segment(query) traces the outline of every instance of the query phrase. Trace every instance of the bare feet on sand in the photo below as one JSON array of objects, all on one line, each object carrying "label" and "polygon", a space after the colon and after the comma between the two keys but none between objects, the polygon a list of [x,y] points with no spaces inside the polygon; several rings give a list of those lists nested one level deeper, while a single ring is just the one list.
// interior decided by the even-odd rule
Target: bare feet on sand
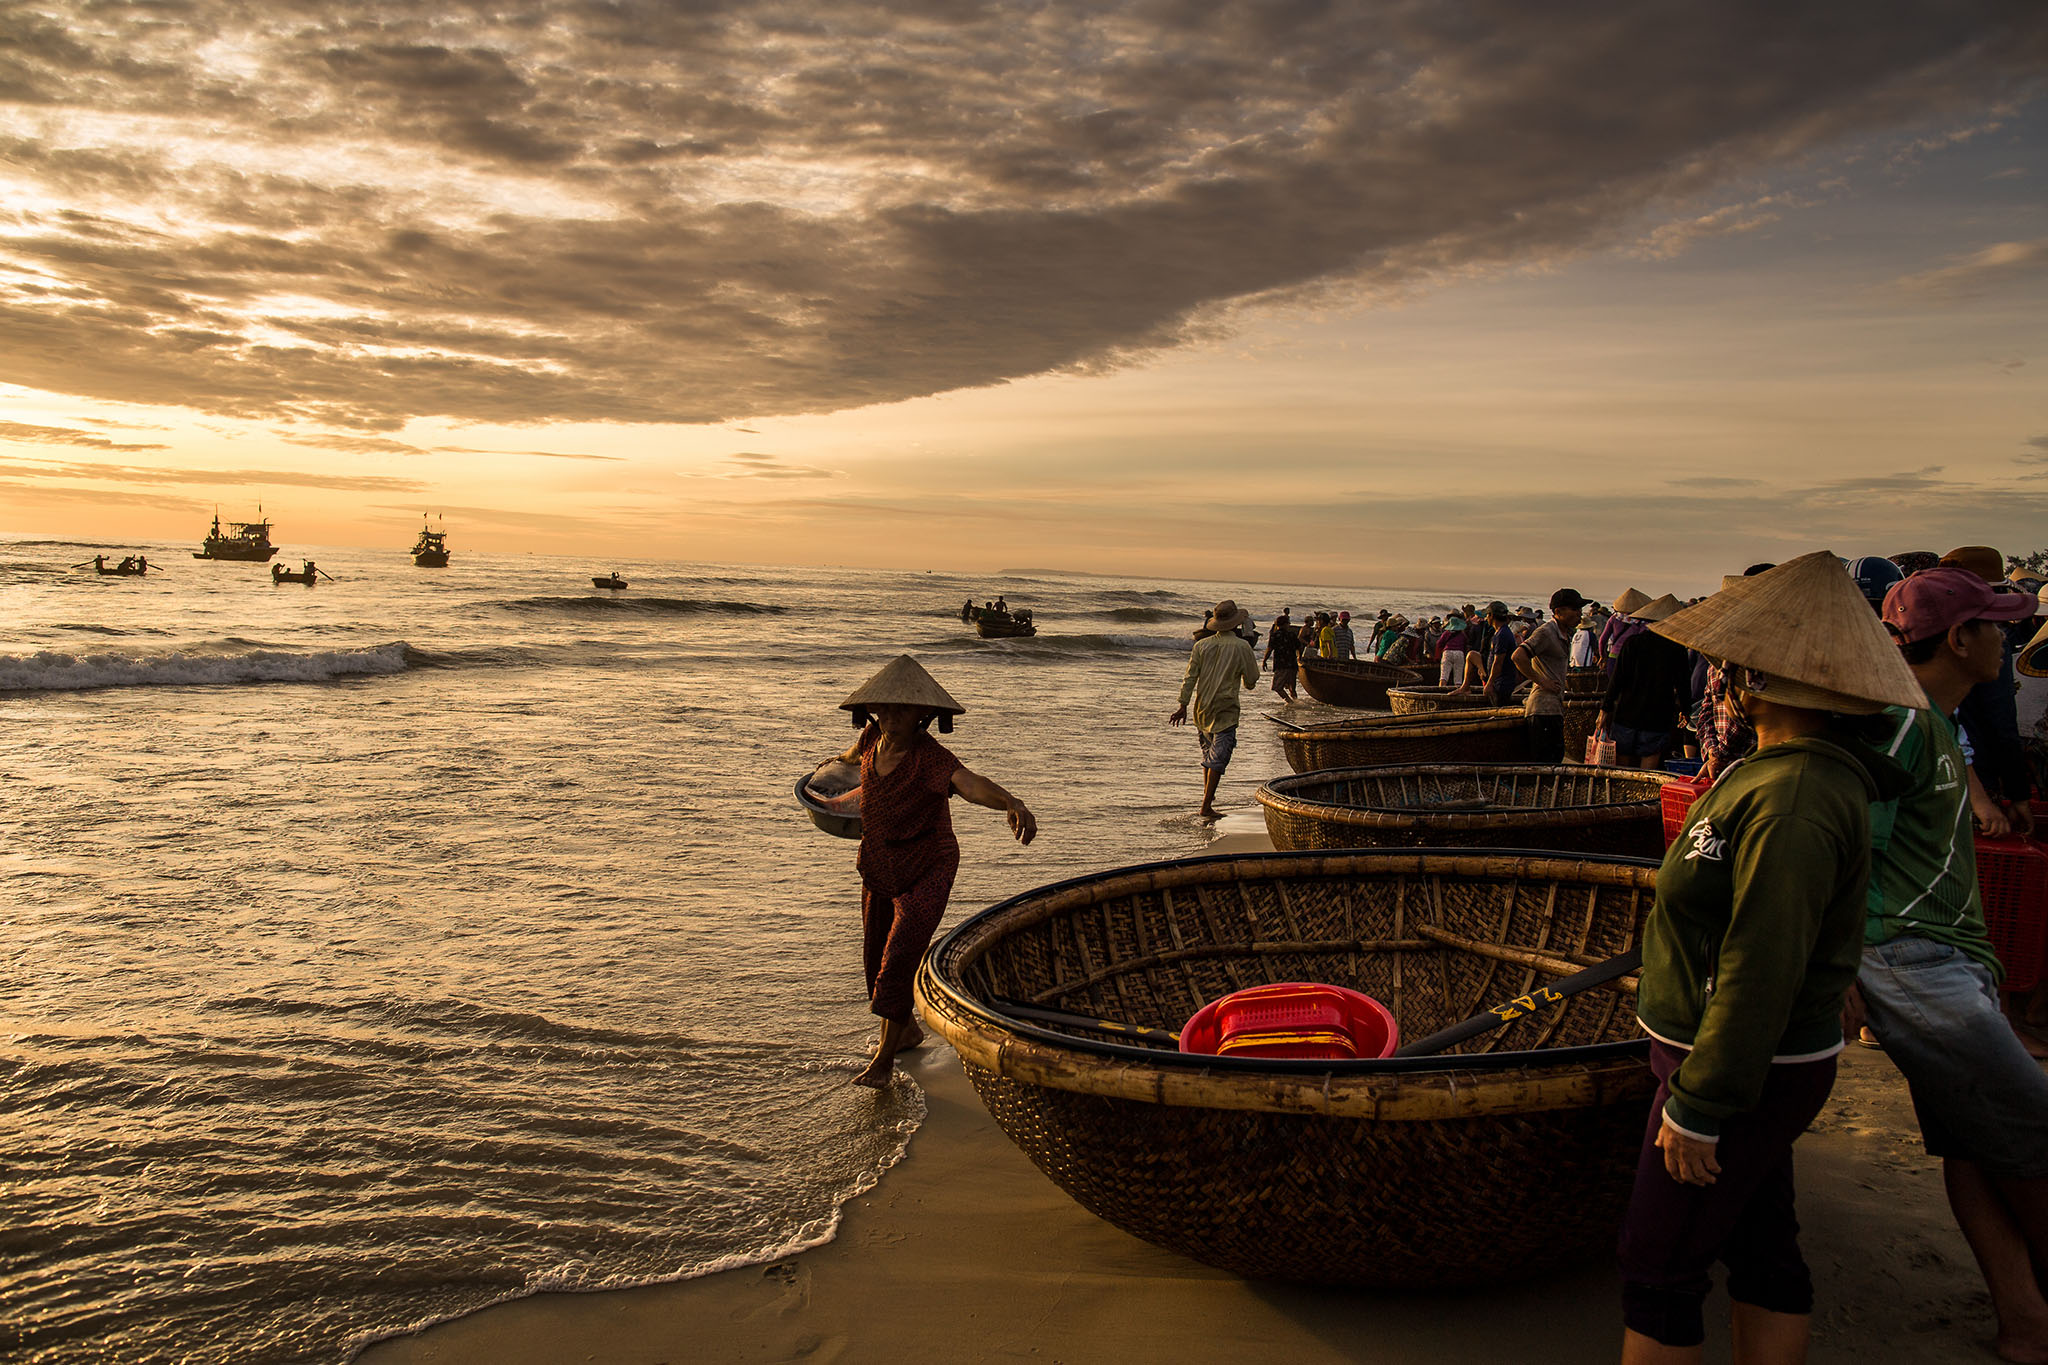
[{"label": "bare feet on sand", "polygon": [[1213,821],[1220,818],[1220,813],[1213,808],[1205,806],[1198,811],[1198,818],[1204,821]]},{"label": "bare feet on sand", "polygon": [[898,1053],[916,1048],[925,1041],[925,1033],[914,1020],[884,1020],[880,1039],[870,1065],[854,1078],[853,1084],[880,1090],[888,1086],[893,1070],[894,1058]]}]

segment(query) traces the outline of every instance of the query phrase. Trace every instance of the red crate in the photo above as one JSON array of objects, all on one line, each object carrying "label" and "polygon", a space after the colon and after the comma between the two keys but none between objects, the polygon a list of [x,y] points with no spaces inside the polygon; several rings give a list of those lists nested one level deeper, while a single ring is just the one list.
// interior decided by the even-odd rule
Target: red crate
[{"label": "red crate", "polygon": [[1664,841],[1667,846],[1676,839],[1683,828],[1691,807],[1701,794],[1707,790],[1712,782],[1702,778],[1678,778],[1664,784],[1660,794]]},{"label": "red crate", "polygon": [[1992,944],[2005,969],[2005,990],[2029,990],[2039,983],[2048,954],[2048,847],[2017,837],[1993,839],[1980,837],[1976,841],[1976,862],[1985,921]]},{"label": "red crate", "polygon": [[1182,1028],[1179,1046],[1182,1052],[1242,1056],[1329,1059],[1390,1056],[1398,1044],[1398,1027],[1391,1013],[1377,1000],[1347,988],[1317,983],[1275,983],[1238,991],[1203,1006]]}]

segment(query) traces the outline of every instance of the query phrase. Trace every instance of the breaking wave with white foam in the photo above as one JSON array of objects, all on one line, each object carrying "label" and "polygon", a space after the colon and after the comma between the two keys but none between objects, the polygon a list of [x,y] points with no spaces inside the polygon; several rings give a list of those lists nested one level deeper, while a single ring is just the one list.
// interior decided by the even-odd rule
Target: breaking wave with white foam
[{"label": "breaking wave with white foam", "polygon": [[0,691],[71,691],[125,687],[233,685],[255,683],[320,683],[348,677],[388,675],[404,672],[409,666],[409,647],[402,640],[361,649],[299,652],[262,650],[231,654],[114,652],[79,654],[45,651],[23,656],[0,656]]}]

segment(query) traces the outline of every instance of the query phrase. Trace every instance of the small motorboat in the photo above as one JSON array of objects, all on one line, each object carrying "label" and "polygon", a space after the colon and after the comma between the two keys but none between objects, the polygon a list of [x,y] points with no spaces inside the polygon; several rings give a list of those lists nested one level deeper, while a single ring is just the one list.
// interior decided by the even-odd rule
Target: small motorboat
[{"label": "small motorboat", "polygon": [[614,573],[607,576],[598,577],[594,576],[591,581],[595,589],[622,590],[629,586],[628,582],[618,575]]}]

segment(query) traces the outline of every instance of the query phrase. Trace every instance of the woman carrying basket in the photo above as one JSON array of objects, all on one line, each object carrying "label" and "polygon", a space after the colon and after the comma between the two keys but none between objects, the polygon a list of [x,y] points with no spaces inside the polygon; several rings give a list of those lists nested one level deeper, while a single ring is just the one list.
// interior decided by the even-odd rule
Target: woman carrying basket
[{"label": "woman carrying basket", "polygon": [[896,1053],[918,1045],[924,1036],[912,1016],[912,982],[919,962],[945,912],[961,853],[950,820],[949,802],[952,795],[1007,814],[1010,828],[1021,843],[1030,844],[1037,831],[1036,819],[1024,803],[993,782],[974,773],[927,733],[935,717],[942,733],[951,733],[951,718],[966,711],[910,655],[901,655],[865,682],[841,704],[862,733],[837,761],[861,766],[861,827],[857,867],[861,875],[865,973],[872,1012],[883,1020],[873,1060],[854,1082],[877,1089],[888,1085]]},{"label": "woman carrying basket", "polygon": [[1758,733],[1758,748],[1699,798],[1660,867],[1655,905],[1645,928],[1638,1005],[1658,1082],[1621,1240],[1626,1365],[1701,1360],[1704,1304],[1714,1261],[1727,1265],[1737,1365],[1804,1361],[1809,1336],[1813,1286],[1796,1237],[1792,1145],[1825,1103],[1834,1082],[1843,1000],[1860,962],[1870,852],[1869,805],[1903,791],[1908,776],[1898,764],[1858,741],[1853,720],[1890,704],[1923,706],[1921,690],[1835,556],[1818,551],[1755,577],[1733,580],[1717,595],[1650,628],[1725,665],[1735,703]]}]

